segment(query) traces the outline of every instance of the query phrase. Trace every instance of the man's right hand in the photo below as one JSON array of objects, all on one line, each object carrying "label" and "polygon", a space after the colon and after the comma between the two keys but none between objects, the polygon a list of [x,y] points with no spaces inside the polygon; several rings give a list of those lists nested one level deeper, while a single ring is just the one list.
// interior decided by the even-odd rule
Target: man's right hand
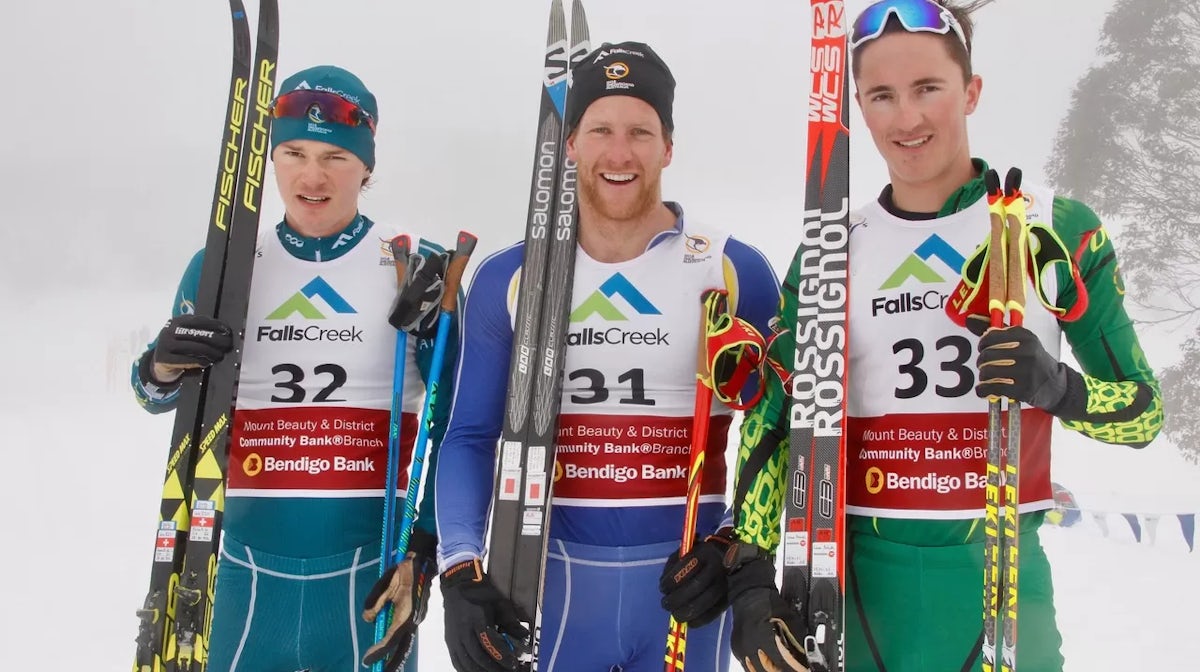
[{"label": "man's right hand", "polygon": [[510,672],[517,669],[526,650],[525,640],[529,634],[515,604],[498,590],[483,570],[479,559],[471,559],[452,566],[440,576],[445,620],[445,638],[453,665],[457,672]]},{"label": "man's right hand", "polygon": [[155,381],[167,384],[173,383],[186,373],[203,369],[220,361],[233,348],[233,336],[231,327],[218,319],[192,314],[184,314],[172,318],[160,331],[154,350],[152,362],[153,367],[152,376]]},{"label": "man's right hand", "polygon": [[804,620],[781,596],[775,582],[775,568],[770,556],[760,556],[734,567],[729,575],[729,596],[733,617],[731,644],[735,658],[747,672],[808,672],[809,668],[803,642],[807,634]]}]

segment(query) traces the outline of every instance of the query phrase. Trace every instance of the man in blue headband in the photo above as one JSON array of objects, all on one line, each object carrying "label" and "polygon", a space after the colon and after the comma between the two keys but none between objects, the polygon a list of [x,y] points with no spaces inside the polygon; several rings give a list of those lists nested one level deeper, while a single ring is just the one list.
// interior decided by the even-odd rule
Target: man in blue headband
[{"label": "man in blue headband", "polygon": [[[375,166],[375,130],[380,117],[376,99],[359,78],[342,68],[326,65],[306,69],[286,79],[272,107],[271,158],[285,213],[278,225],[260,230],[232,423],[224,522],[207,670],[358,670],[374,639],[374,625],[357,612],[379,577],[380,541],[396,337],[388,318],[398,291],[396,273],[387,242],[400,231],[378,225],[358,211],[358,199]],[[175,408],[182,379],[218,362],[231,348],[232,328],[222,321],[193,313],[204,251],[190,262],[177,291],[170,320],[134,367],[132,383],[137,399],[153,414]],[[432,491],[425,493],[406,557],[395,572],[410,591],[387,596],[397,608],[396,632],[371,658],[387,658],[388,670],[417,669],[413,643],[435,567],[436,534]],[[436,375],[430,372],[431,339],[409,338],[401,423],[402,465],[409,461],[425,387]],[[434,452],[444,429],[450,395],[443,394],[434,413]],[[444,257],[440,247],[415,237],[414,247],[431,259]],[[429,457],[428,490],[434,482],[436,452]],[[445,391],[453,386],[449,365],[439,383]]]}]

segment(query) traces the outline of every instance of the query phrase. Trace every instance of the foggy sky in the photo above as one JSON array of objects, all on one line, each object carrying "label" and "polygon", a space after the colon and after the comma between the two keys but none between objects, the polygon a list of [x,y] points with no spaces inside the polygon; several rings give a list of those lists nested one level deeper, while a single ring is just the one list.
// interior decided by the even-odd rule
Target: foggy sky
[{"label": "foggy sky", "polygon": [[[107,2],[64,0],[15,4],[6,10],[0,49],[12,98],[0,110],[6,137],[0,184],[7,206],[8,244],[0,248],[0,280],[5,286],[32,276],[43,286],[163,287],[166,302],[189,256],[202,246],[212,196],[229,69],[230,35],[227,2],[168,0]],[[334,63],[356,72],[379,98],[378,168],[361,210],[377,221],[396,221],[448,243],[460,227],[477,233],[484,254],[523,237],[548,0],[412,2],[282,0],[279,78],[313,64]],[[588,4],[592,41],[646,41],[667,60],[677,79],[675,161],[664,174],[664,197],[681,202],[689,216],[730,231],[765,251],[781,273],[790,256],[803,202],[809,4],[801,1],[603,0]],[[1074,82],[1092,60],[1099,26],[1112,0],[1002,0],[978,13],[975,66],[984,79],[982,103],[971,121],[972,151],[1000,167],[1019,165],[1031,181],[1039,178]],[[852,146],[852,202],[872,198],[888,179],[866,132],[854,131]],[[283,215],[271,178],[264,199],[263,227],[272,225]],[[257,2],[247,2],[253,32]],[[868,3],[848,2],[851,15]],[[851,127],[862,129],[856,107]]]}]

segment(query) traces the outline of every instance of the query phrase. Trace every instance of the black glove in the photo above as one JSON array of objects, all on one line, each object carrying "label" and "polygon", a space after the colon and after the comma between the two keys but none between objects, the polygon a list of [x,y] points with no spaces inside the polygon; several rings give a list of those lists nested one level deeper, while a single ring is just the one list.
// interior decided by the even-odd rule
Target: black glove
[{"label": "black glove", "polygon": [[[803,641],[807,635],[804,619],[782,598],[775,583],[775,569],[771,558],[759,552],[757,556],[734,567],[728,576],[729,596],[733,614],[731,643],[734,656],[747,672],[780,672],[785,671],[808,672],[808,660],[804,653]],[[732,548],[727,557],[727,564],[731,564],[735,554]]]},{"label": "black glove", "polygon": [[1051,412],[1063,399],[1068,390],[1068,368],[1045,350],[1035,334],[1026,328],[1013,326],[988,330],[981,338],[978,347],[980,353],[976,361],[979,374],[979,382],[975,387],[978,397],[994,396],[1014,399]]},{"label": "black glove", "polygon": [[400,286],[389,317],[389,323],[396,329],[406,331],[420,338],[431,338],[435,336],[445,285],[444,279],[450,255],[446,253],[434,253],[428,257],[415,253],[408,257],[404,280]]},{"label": "black glove", "polygon": [[[171,318],[160,331],[149,364],[153,366],[154,375],[150,382],[171,382],[182,374],[211,366],[221,360],[233,348],[233,333],[230,327],[218,319],[192,314],[185,314]],[[164,379],[164,372],[170,380]]]},{"label": "black glove", "polygon": [[529,634],[516,605],[500,593],[483,570],[479,560],[471,559],[450,567],[441,576],[445,622],[445,638],[453,667],[459,672],[507,672],[518,669],[522,655],[527,652],[525,641]]},{"label": "black glove", "polygon": [[385,672],[398,672],[411,652],[417,628],[426,615],[428,596],[433,577],[437,574],[436,559],[436,537],[419,529],[413,529],[409,542],[409,549],[404,560],[391,568],[373,585],[364,602],[362,618],[372,623],[389,604],[393,607],[391,625],[381,640],[368,649],[363,659],[363,665],[369,667],[379,660],[387,658],[383,668]]},{"label": "black glove", "polygon": [[726,551],[732,544],[732,529],[724,528],[693,546],[690,552],[680,558],[678,550],[668,558],[660,575],[659,588],[663,596],[660,604],[678,621],[687,623],[691,627],[700,627],[711,622],[721,615],[728,606],[726,572],[723,560]]}]

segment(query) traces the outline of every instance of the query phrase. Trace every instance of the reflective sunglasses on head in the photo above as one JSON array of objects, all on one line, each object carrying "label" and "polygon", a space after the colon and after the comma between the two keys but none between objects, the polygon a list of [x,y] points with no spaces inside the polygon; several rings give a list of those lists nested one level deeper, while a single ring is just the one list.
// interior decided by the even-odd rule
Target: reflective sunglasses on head
[{"label": "reflective sunglasses on head", "polygon": [[374,136],[376,123],[369,113],[354,103],[332,92],[307,89],[300,89],[289,92],[278,97],[270,104],[273,118],[290,118],[305,119],[318,124],[331,122],[349,126],[366,126]]},{"label": "reflective sunglasses on head", "polygon": [[963,45],[967,48],[967,42],[961,26],[948,9],[930,0],[882,0],[867,7],[857,18],[850,33],[849,47],[853,51],[863,44],[882,35],[890,17],[894,14],[906,32],[927,32],[944,35],[953,31]]}]

